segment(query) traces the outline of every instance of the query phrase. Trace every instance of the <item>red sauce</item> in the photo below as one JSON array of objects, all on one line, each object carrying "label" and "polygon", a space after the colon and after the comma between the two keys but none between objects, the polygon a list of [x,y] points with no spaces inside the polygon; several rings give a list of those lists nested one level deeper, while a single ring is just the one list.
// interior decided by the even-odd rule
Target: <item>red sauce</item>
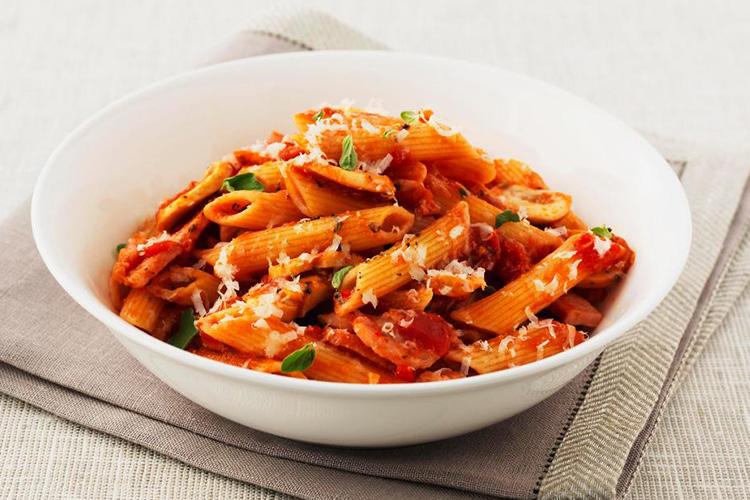
[{"label": "red sauce", "polygon": [[404,382],[408,383],[415,382],[416,378],[416,370],[412,367],[405,365],[397,365],[395,371],[395,375],[398,380]]},{"label": "red sauce", "polygon": [[525,248],[522,244],[514,240],[498,235],[499,257],[494,272],[497,277],[502,281],[507,283],[515,279],[530,269],[531,265],[531,261]]},{"label": "red sauce", "polygon": [[202,346],[208,349],[221,352],[227,350],[228,348],[226,345],[210,336],[201,331],[200,330],[199,335],[200,341]]},{"label": "red sauce", "polygon": [[166,240],[168,241],[163,241],[157,242],[145,248],[142,255],[144,259],[158,254],[169,250],[180,244],[172,241]]},{"label": "red sauce", "polygon": [[340,295],[343,300],[347,300],[351,295],[352,293],[352,289],[345,289],[340,292]]},{"label": "red sauce", "polygon": [[590,233],[585,233],[573,244],[577,252],[576,258],[580,258],[582,262],[579,266],[579,269],[588,269],[595,268],[601,270],[605,269],[620,258],[624,252],[624,248],[613,241],[608,251],[600,256],[594,246],[594,235]]},{"label": "red sauce", "polygon": [[293,144],[288,144],[283,150],[279,152],[279,159],[286,161],[296,157],[305,151],[298,146]]},{"label": "red sauce", "polygon": [[306,338],[307,337],[317,340],[321,340],[323,337],[323,328],[319,326],[315,325],[306,326],[304,334]]},{"label": "red sauce", "polygon": [[413,320],[408,326],[404,327],[397,325],[398,332],[402,337],[412,340],[421,348],[431,351],[439,356],[443,356],[448,352],[452,340],[455,336],[455,332],[449,323],[439,316],[435,314],[425,313],[416,313]]}]

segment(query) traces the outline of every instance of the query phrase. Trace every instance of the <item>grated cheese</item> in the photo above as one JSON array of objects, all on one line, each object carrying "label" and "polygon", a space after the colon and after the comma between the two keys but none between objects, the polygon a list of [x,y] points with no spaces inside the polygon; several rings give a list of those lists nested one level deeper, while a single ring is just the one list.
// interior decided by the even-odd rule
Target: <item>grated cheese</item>
[{"label": "grated cheese", "polygon": [[502,339],[498,345],[498,352],[503,353],[509,353],[510,351],[510,345],[515,342],[515,338],[511,335],[507,335]]},{"label": "grated cheese", "polygon": [[524,310],[525,313],[529,321],[532,325],[534,325],[538,323],[538,317],[534,314],[529,306],[526,306]]},{"label": "grated cheese", "polygon": [[463,357],[461,363],[460,372],[465,376],[467,376],[470,368],[472,357],[468,355]]},{"label": "grated cheese", "polygon": [[288,343],[294,340],[299,336],[299,332],[296,329],[285,333],[280,333],[276,331],[273,331],[267,336],[264,350],[267,357],[272,358]]},{"label": "grated cheese", "polygon": [[447,286],[442,286],[438,291],[439,294],[442,295],[447,295],[451,293],[452,289],[451,287],[446,285]]},{"label": "grated cheese", "polygon": [[446,137],[450,137],[459,133],[459,130],[448,125],[443,123],[436,120],[434,113],[427,122],[439,135]]},{"label": "grated cheese", "polygon": [[544,229],[544,231],[555,236],[559,237],[563,237],[567,236],[568,232],[567,228],[564,226],[559,226],[557,227],[548,227]]},{"label": "grated cheese", "polygon": [[488,224],[484,223],[472,223],[470,227],[477,228],[480,232],[480,238],[484,241],[489,238],[492,233],[494,233],[494,228]]},{"label": "grated cheese", "polygon": [[409,133],[408,129],[401,129],[400,131],[395,134],[396,141],[400,143],[404,141],[408,135]]},{"label": "grated cheese", "polygon": [[393,156],[389,153],[381,159],[371,162],[359,162],[358,168],[363,171],[376,174],[382,174],[391,164],[393,160]]},{"label": "grated cheese", "polygon": [[388,335],[392,335],[394,328],[394,324],[391,322],[384,322],[381,328],[382,332]]},{"label": "grated cheese", "polygon": [[455,240],[457,238],[464,232],[464,226],[462,225],[456,225],[450,230],[449,234],[450,238]]},{"label": "grated cheese", "polygon": [[363,304],[370,304],[374,307],[377,307],[378,301],[377,297],[374,293],[372,288],[369,289],[362,293],[362,300]]},{"label": "grated cheese", "polygon": [[361,128],[369,133],[374,134],[379,134],[379,129],[371,124],[370,122],[364,119],[361,119],[360,122]]},{"label": "grated cheese", "polygon": [[544,348],[549,342],[549,340],[546,340],[537,345],[537,360],[541,360],[543,358],[544,354]]},{"label": "grated cheese", "polygon": [[153,237],[149,238],[146,242],[136,245],[136,249],[139,255],[142,256],[145,254],[145,250],[150,247],[157,243],[165,241],[169,241],[171,237],[165,230],[160,235]]},{"label": "grated cheese", "polygon": [[199,317],[205,316],[207,312],[202,297],[200,289],[194,289],[191,295],[191,300],[195,311]]},{"label": "grated cheese", "polygon": [[594,238],[594,248],[599,256],[599,257],[603,257],[607,253],[611,247],[612,241],[607,238],[601,238],[595,235]]},{"label": "grated cheese", "polygon": [[578,267],[581,262],[581,259],[579,259],[571,263],[569,267],[568,280],[576,280],[578,275]]}]

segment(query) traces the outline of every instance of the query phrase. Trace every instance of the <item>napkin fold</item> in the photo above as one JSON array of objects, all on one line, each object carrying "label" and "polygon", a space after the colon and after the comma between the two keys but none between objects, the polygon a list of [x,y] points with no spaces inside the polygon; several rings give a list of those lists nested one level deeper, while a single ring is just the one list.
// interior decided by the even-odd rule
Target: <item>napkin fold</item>
[{"label": "napkin fold", "polygon": [[[666,402],[750,279],[750,195],[746,181],[750,167],[749,155],[726,155],[695,144],[685,145],[651,137],[652,141],[672,163],[688,194],[694,221],[694,239],[688,263],[681,279],[657,310],[618,343],[609,347],[591,366],[558,393],[531,409],[498,425],[461,437],[425,445],[385,450],[338,449],[295,442],[249,429],[212,414],[174,392],[140,366],[97,321],[76,305],[54,281],[37,255],[31,236],[27,205],[21,207],[0,225],[0,241],[12,242],[0,256],[0,391],[84,426],[115,435],[206,470],[285,493],[306,498],[365,498],[400,497],[419,498],[480,496],[535,497],[608,496],[625,493]],[[342,48],[384,48],[321,12],[295,11],[268,16],[208,51],[197,63],[204,64],[285,51]]]}]

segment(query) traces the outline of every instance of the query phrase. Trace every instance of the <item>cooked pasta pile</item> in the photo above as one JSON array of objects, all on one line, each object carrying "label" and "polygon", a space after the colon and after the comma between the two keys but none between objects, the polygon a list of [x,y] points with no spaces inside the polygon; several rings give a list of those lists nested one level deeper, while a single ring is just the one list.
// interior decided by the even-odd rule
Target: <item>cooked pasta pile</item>
[{"label": "cooked pasta pile", "polygon": [[572,210],[570,195],[550,190],[540,176],[516,159],[492,159],[468,142],[461,133],[437,120],[430,110],[406,111],[395,117],[346,106],[313,109],[293,117],[299,132],[291,136],[273,132],[265,141],[237,151],[210,165],[202,177],[168,199],[118,250],[111,277],[112,302],[122,318],[156,338],[200,356],[267,373],[317,380],[368,384],[446,380],[497,371],[549,357],[582,342],[601,319],[600,304],[634,260],[634,252],[605,225],[589,229]]}]

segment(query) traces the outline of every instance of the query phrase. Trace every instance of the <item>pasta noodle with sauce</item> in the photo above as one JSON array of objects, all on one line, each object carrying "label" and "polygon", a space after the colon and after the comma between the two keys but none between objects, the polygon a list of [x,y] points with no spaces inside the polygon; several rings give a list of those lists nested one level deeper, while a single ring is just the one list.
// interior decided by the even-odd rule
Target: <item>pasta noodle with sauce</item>
[{"label": "pasta noodle with sauce", "polygon": [[112,301],[121,317],[147,334],[199,356],[270,374],[322,381],[373,384],[440,381],[484,374],[543,359],[582,343],[602,319],[601,306],[608,293],[632,266],[636,255],[624,239],[604,225],[589,229],[572,209],[572,195],[552,190],[531,167],[513,158],[490,158],[459,131],[442,122],[431,110],[404,111],[395,117],[347,106],[326,106],[295,114],[296,133],[272,132],[267,139],[237,150],[209,166],[203,175],[163,202],[126,242],[117,246],[117,257],[110,277]]}]

